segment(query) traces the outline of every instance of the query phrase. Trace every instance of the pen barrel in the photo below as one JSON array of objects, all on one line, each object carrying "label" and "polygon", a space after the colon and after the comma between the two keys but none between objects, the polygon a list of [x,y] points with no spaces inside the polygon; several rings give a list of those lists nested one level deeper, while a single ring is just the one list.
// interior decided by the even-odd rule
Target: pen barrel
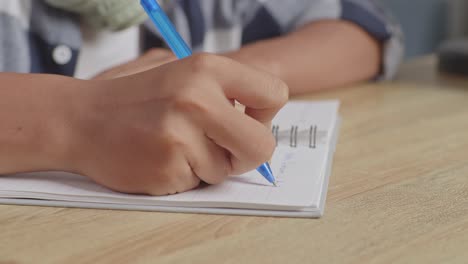
[{"label": "pen barrel", "polygon": [[141,4],[161,34],[165,41],[169,47],[179,59],[180,59],[193,55],[191,50],[178,32],[173,24],[159,5],[155,0],[141,0]]},{"label": "pen barrel", "polygon": [[151,12],[161,10],[161,8],[159,4],[158,4],[156,0],[141,0],[140,2],[141,6],[145,9],[146,12]]}]

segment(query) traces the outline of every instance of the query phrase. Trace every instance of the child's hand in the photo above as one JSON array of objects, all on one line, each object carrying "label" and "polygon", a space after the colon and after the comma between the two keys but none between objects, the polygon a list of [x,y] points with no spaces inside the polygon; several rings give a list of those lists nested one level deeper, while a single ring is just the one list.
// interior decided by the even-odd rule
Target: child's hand
[{"label": "child's hand", "polygon": [[92,78],[98,80],[112,79],[126,76],[149,70],[156,67],[160,66],[173,61],[177,59],[173,53],[169,50],[160,48],[154,48],[147,52],[143,55],[136,59],[124,64],[116,66],[101,73]]},{"label": "child's hand", "polygon": [[[163,195],[186,191],[196,187],[201,180],[211,184],[220,183],[230,175],[242,173],[253,169],[270,158],[274,150],[275,142],[270,130],[264,125],[271,120],[288,99],[288,88],[282,81],[273,76],[223,57],[202,54],[164,65],[148,71],[118,79],[91,81],[93,87],[84,91],[86,95],[80,108],[77,122],[71,122],[74,126],[72,138],[72,152],[68,158],[71,170],[88,176],[97,182],[118,191],[156,195]],[[245,114],[235,109],[231,103],[234,98],[247,107]]]}]

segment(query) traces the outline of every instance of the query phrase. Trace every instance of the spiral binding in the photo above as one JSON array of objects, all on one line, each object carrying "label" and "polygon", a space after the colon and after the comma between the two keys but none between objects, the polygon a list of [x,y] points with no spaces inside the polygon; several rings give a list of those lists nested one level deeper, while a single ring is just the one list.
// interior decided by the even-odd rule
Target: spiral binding
[{"label": "spiral binding", "polygon": [[[308,147],[314,149],[318,146],[317,145],[318,129],[316,125],[312,125],[308,130]],[[297,126],[291,126],[289,134],[289,146],[293,148],[297,148],[298,146],[298,133],[299,127]],[[279,139],[279,133],[280,129],[279,125],[273,125],[272,128],[272,132],[274,136],[276,141],[276,145],[278,145]]]}]

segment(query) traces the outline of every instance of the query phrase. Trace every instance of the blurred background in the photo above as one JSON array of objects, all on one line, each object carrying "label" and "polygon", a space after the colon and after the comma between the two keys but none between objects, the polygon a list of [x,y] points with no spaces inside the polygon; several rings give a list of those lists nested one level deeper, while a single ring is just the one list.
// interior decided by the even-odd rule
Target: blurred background
[{"label": "blurred background", "polygon": [[432,53],[437,49],[444,40],[464,37],[468,37],[468,0],[377,0],[385,7],[389,9],[397,20],[401,23],[405,34],[406,54],[406,58],[410,58],[427,54]]}]

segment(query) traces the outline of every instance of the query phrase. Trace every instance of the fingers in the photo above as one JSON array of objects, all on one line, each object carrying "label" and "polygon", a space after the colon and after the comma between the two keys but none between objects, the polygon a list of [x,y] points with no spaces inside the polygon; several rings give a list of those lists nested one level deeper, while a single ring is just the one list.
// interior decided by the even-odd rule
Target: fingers
[{"label": "fingers", "polygon": [[206,120],[205,131],[206,135],[218,145],[224,148],[230,152],[231,174],[240,174],[253,169],[270,159],[275,148],[275,140],[269,129],[263,124],[235,109],[230,104],[225,102],[222,106],[220,105],[216,106],[217,111]]},{"label": "fingers", "polygon": [[[154,172],[145,174],[145,179],[139,182],[146,182],[144,189],[146,194],[155,195],[167,195],[179,193],[187,191],[197,187],[200,182],[200,178],[195,173],[191,167],[183,150],[177,147],[170,147],[170,149],[166,149],[165,153],[166,157],[160,157],[162,158],[153,160],[152,164]],[[155,164],[159,164],[163,166],[155,166]],[[148,168],[147,172],[150,172]]]},{"label": "fingers", "polygon": [[278,78],[272,75],[229,59],[217,56],[202,54],[194,60],[195,68],[207,69],[207,71],[212,73],[212,77],[221,85],[224,91],[225,95],[228,99],[235,99],[246,107],[245,113],[262,123],[266,123],[270,121],[284,105],[287,101],[289,96],[289,91],[287,85]]},{"label": "fingers", "polygon": [[[275,140],[267,125],[288,100],[288,88],[282,81],[271,75],[243,65],[231,60],[211,55],[200,55],[192,61],[192,70],[201,75],[208,75],[210,80],[215,80],[221,88],[223,93],[214,93],[199,87],[197,93],[204,95],[208,105],[199,119],[205,123],[203,127],[207,136],[217,144],[230,152],[232,169],[231,173],[236,174],[242,173],[252,169],[270,159],[275,148]],[[245,114],[232,107],[232,98],[246,106]]]},{"label": "fingers", "polygon": [[[229,59],[211,55],[197,55],[177,62],[168,64],[162,68],[155,74],[151,72],[144,73],[143,77],[138,77],[135,83],[147,75],[162,80],[163,88],[158,91],[162,93],[177,93],[166,97],[175,111],[192,121],[207,137],[209,141],[189,140],[191,152],[187,153],[187,159],[195,174],[208,183],[218,183],[224,179],[228,173],[239,174],[254,169],[260,164],[269,160],[275,148],[275,141],[270,129],[263,125],[269,122],[286,102],[288,98],[288,88],[282,81],[271,75],[243,65]],[[235,109],[232,104],[234,99],[246,106],[246,114]],[[228,151],[230,155],[227,160],[223,149]]]},{"label": "fingers", "polygon": [[187,159],[195,175],[208,184],[216,184],[220,183],[230,175],[231,169],[231,165],[228,152],[216,144],[210,139],[204,135],[200,135],[199,137],[193,139],[191,148],[187,154]]},{"label": "fingers", "polygon": [[[219,56],[207,54],[200,54],[172,63],[167,64],[163,69],[167,76],[171,75],[173,72],[177,72],[186,79],[192,80],[201,76],[216,82],[222,88],[225,98],[232,101],[236,100],[245,106],[245,113],[255,119],[262,123],[268,123],[287,102],[289,95],[289,91],[287,85],[278,78],[270,74],[242,64],[230,59]],[[168,80],[173,84],[179,80]]]}]

